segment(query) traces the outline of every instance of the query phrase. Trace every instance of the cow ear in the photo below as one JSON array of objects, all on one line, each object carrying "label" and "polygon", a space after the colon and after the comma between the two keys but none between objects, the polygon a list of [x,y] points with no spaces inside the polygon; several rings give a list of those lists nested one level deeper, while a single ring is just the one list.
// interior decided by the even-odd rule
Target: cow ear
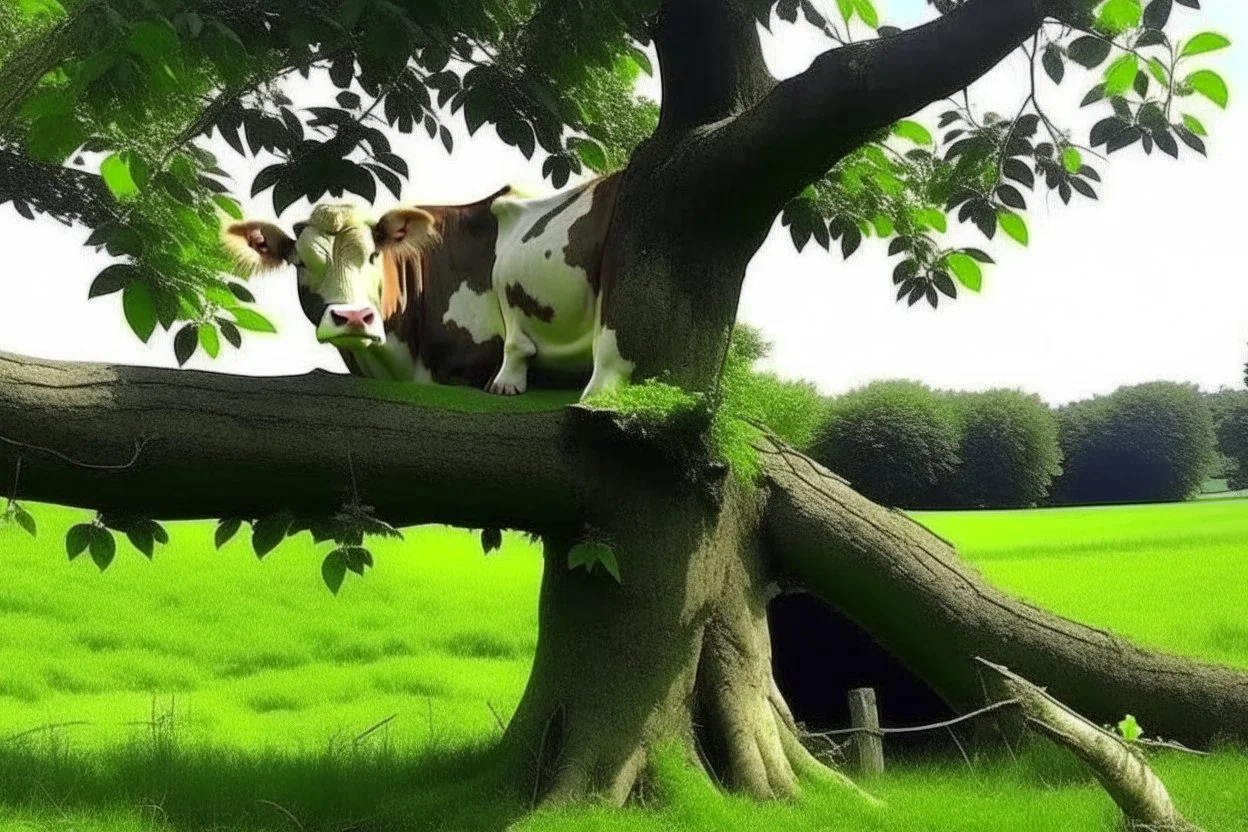
[{"label": "cow ear", "polygon": [[374,236],[376,245],[379,250],[414,254],[419,252],[437,239],[436,220],[429,212],[418,208],[400,208],[389,211],[381,217],[374,228]]},{"label": "cow ear", "polygon": [[244,276],[274,270],[288,264],[294,253],[295,240],[273,223],[261,221],[247,221],[228,225],[224,230],[224,242],[235,257],[239,272]]}]

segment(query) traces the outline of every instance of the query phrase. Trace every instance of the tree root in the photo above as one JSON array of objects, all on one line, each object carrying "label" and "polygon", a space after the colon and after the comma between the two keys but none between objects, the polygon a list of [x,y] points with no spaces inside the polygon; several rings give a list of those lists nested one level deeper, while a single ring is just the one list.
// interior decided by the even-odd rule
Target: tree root
[{"label": "tree root", "polygon": [[977,662],[985,671],[985,683],[991,695],[999,699],[1017,701],[1027,724],[1036,728],[1051,740],[1069,749],[1087,765],[1123,813],[1128,829],[1155,832],[1199,832],[1198,828],[1183,818],[1173,804],[1164,783],[1156,776],[1139,750],[1071,710],[1035,685],[1002,666],[977,657]]}]

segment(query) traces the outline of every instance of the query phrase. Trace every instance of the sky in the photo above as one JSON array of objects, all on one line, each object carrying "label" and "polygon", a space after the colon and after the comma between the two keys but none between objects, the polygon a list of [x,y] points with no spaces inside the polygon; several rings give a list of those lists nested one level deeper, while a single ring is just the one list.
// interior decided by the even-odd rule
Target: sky
[{"label": "sky", "polygon": [[[848,262],[813,245],[799,255],[778,224],[748,269],[739,318],[760,328],[775,347],[767,364],[783,376],[811,380],[826,394],[836,394],[877,379],[910,377],[940,388],[975,390],[1006,386],[1040,394],[1054,405],[1110,391],[1121,385],[1161,379],[1195,383],[1208,390],[1241,385],[1248,354],[1248,273],[1240,250],[1248,224],[1242,194],[1248,182],[1248,119],[1238,100],[1248,85],[1248,5],[1241,0],[1206,0],[1199,16],[1175,8],[1201,30],[1220,30],[1238,46],[1204,61],[1228,78],[1232,99],[1228,112],[1195,103],[1191,108],[1211,129],[1210,158],[1147,156],[1137,146],[1096,164],[1105,178],[1099,202],[1076,201],[1071,208],[1041,195],[1028,215],[1032,243],[1025,249],[1001,237],[989,247],[999,263],[987,271],[983,292],[934,309],[895,304],[890,262],[879,244],[868,244]],[[168,336],[159,335],[145,346],[126,330],[117,295],[86,301],[88,283],[110,259],[80,246],[88,233],[47,220],[25,221],[8,205],[0,207],[0,243],[5,253],[0,277],[0,350],[56,359],[175,366]],[[509,182],[542,191],[540,166],[501,144],[488,127],[469,140],[461,128],[453,155],[422,137],[394,137],[395,150],[408,161],[413,173],[402,201],[433,204],[474,200]],[[318,345],[298,307],[292,271],[252,281],[262,310],[277,323],[280,335],[249,338],[241,353],[226,348],[216,362],[197,354],[188,367],[254,375],[277,375],[343,367],[332,347]],[[769,65],[779,78],[799,72],[829,44],[811,30],[778,23],[763,42]],[[974,97],[1008,112],[1022,100],[1022,66],[1009,60],[972,89]],[[1089,121],[1073,107],[1090,84],[1078,69],[1062,88],[1042,90],[1047,109],[1070,116],[1084,139]],[[927,18],[925,0],[877,0],[886,22],[908,27]],[[265,160],[243,160],[223,148],[223,166],[246,183]],[[272,203],[267,194],[243,204],[250,217],[273,219]],[[290,90],[297,103],[310,102],[319,92],[314,85]],[[287,226],[306,209],[298,204],[283,217]],[[648,81],[642,90],[656,96],[657,81]],[[396,201],[386,194],[379,211]]]}]

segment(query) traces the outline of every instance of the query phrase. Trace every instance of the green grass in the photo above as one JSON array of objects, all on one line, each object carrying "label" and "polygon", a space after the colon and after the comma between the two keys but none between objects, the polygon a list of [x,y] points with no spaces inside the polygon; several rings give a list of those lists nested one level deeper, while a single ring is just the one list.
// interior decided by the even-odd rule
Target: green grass
[{"label": "green grass", "polygon": [[[579,808],[528,816],[527,806],[509,800],[489,778],[489,749],[522,692],[536,638],[537,551],[518,536],[509,536],[502,552],[485,559],[473,534],[437,528],[408,531],[406,541],[376,543],[377,567],[365,580],[351,576],[336,600],[320,584],[318,551],[304,536],[258,562],[241,538],[215,553],[209,524],[170,524],[173,542],[150,563],[125,546],[111,570],[101,576],[87,558],[67,564],[61,540],[83,513],[37,505],[41,536],[33,542],[16,528],[0,528],[0,830],[340,830],[369,818],[373,829],[498,829],[515,822],[525,831],[799,829],[957,832],[1112,830],[1115,816],[1109,800],[1068,757],[1040,746],[1014,760],[903,761],[869,788],[889,804],[884,812],[866,808],[838,792],[812,788],[801,801],[768,805],[722,796],[676,760],[667,760],[644,804],[621,812]],[[989,579],[1057,611],[1167,649],[1248,668],[1248,551],[1248,501],[1173,506],[922,515],[922,520],[956,541]],[[1212,832],[1248,829],[1248,754],[1227,750],[1211,760],[1165,755],[1157,765],[1182,808]],[[63,722],[85,722],[11,740],[4,739],[27,729]],[[395,720],[357,743],[357,735],[394,713]]]},{"label": "green grass", "polygon": [[1248,501],[1226,500],[1149,506],[1072,508],[1023,512],[923,513],[915,516],[938,533],[958,543],[966,557],[992,582],[1057,613],[1115,631],[1142,643],[1173,652],[1248,669]]}]

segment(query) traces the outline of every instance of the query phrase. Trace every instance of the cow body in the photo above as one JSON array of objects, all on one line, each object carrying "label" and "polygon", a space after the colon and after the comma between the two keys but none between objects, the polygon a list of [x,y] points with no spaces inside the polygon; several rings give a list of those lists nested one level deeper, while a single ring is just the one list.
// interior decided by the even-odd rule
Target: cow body
[{"label": "cow body", "polygon": [[343,206],[319,206],[291,239],[266,223],[241,224],[230,229],[262,257],[292,263],[299,269],[300,299],[307,317],[318,325],[318,339],[336,345],[353,375],[406,382],[469,385],[505,395],[523,393],[531,371],[562,378],[589,376],[586,397],[626,380],[633,367],[619,355],[614,334],[602,324],[602,298],[609,280],[603,269],[603,254],[618,187],[618,177],[604,177],[551,196],[524,199],[507,188],[480,202],[456,206],[424,206],[393,212],[370,224]]}]

